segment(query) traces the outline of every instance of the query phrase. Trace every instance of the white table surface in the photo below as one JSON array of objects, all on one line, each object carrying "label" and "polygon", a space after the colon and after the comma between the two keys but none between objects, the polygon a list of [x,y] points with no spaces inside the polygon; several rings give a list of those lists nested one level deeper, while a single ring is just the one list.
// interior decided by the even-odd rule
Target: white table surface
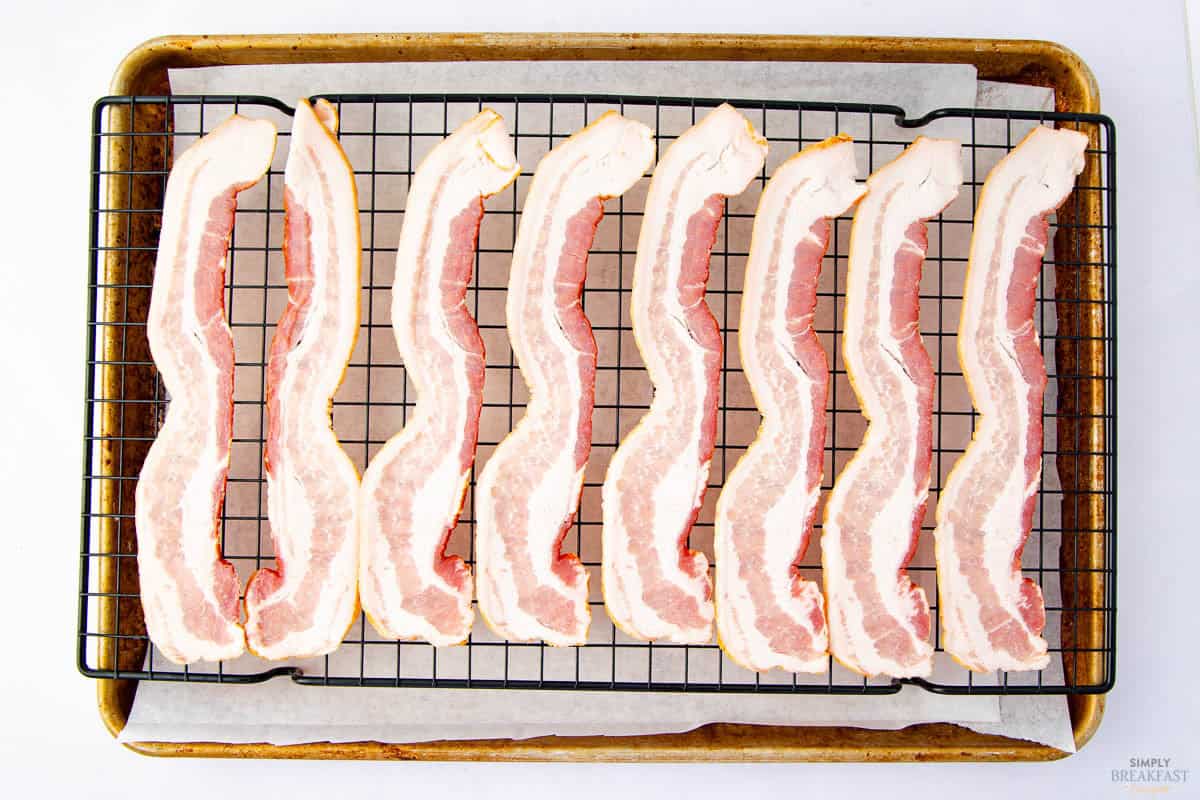
[{"label": "white table surface", "polygon": [[[298,0],[282,4],[209,0],[187,3],[34,2],[5,3],[0,13],[0,131],[5,167],[0,195],[0,268],[6,282],[0,294],[0,408],[9,433],[0,450],[5,550],[0,562],[0,602],[7,634],[0,661],[0,781],[6,796],[212,798],[217,791],[257,797],[350,797],[382,792],[407,796],[638,797],[670,794],[744,796],[838,792],[839,797],[876,797],[924,790],[959,797],[1123,796],[1110,774],[1136,757],[1170,757],[1174,766],[1200,770],[1198,698],[1184,680],[1198,655],[1193,574],[1200,558],[1195,509],[1200,441],[1194,417],[1198,392],[1200,202],[1196,137],[1186,48],[1183,2],[1004,1],[991,3],[857,0],[826,4],[686,1],[686,14],[631,2],[464,2],[351,4]],[[1120,608],[1118,680],[1100,732],[1077,756],[1049,765],[519,765],[257,762],[147,759],[114,744],[96,716],[93,687],[74,667],[90,104],[105,92],[115,64],[139,41],[164,33],[404,30],[626,30],[935,35],[1042,38],[1060,41],[1077,51],[1097,73],[1105,111],[1118,122],[1120,207]],[[1199,772],[1167,796],[1200,796]]]}]

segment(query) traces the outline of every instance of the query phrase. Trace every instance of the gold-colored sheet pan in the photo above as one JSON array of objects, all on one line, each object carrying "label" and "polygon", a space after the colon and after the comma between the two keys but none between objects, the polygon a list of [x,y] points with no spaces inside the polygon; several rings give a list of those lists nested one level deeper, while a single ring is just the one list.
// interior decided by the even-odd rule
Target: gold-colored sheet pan
[{"label": "gold-colored sheet pan", "polygon": [[[981,78],[1054,88],[1057,112],[1099,113],[1098,91],[1091,71],[1072,51],[1051,42],[1005,40],[667,34],[392,34],[215,36],[172,36],[151,40],[134,49],[118,67],[111,89],[115,95],[167,95],[170,68],[244,64],[494,60],[713,60],[956,63],[975,65]],[[1064,752],[1044,745],[976,732],[941,722],[888,731],[837,726],[785,727],[713,724],[682,734],[611,737],[544,737],[527,740],[475,740],[398,745],[373,742],[295,745],[135,742],[129,748],[148,755],[171,756],[440,760],[739,761],[1044,761],[1064,757]],[[1086,499],[1063,506],[1063,530],[1103,531],[1105,512],[1104,437],[1105,377],[1103,281],[1098,271],[1060,265],[1059,286],[1075,286],[1073,301],[1059,307],[1058,332],[1084,340],[1057,352],[1059,368],[1100,379],[1080,382],[1059,422],[1059,473],[1075,475]],[[1064,590],[1080,608],[1104,608],[1104,535],[1064,536],[1061,557],[1080,567]],[[1104,625],[1100,612],[1078,612],[1063,636],[1074,641],[1067,672],[1086,684],[1101,683]],[[135,570],[114,568],[115,559],[100,561],[100,620],[119,618],[135,632],[141,623]],[[1094,263],[1101,263],[1100,193],[1090,191],[1072,211],[1076,225],[1060,226],[1058,236],[1082,237],[1082,241],[1056,242],[1056,248],[1073,248]],[[108,143],[110,168],[140,169],[168,162],[161,137],[116,137]],[[137,688],[136,680],[97,680],[100,717],[115,736],[126,724]],[[113,251],[101,265],[105,284],[149,284],[153,266],[153,248],[127,258]],[[99,379],[107,397],[146,395],[153,378],[151,370],[105,365]],[[159,180],[114,181],[105,200],[109,208],[153,208],[158,201]],[[1068,696],[1076,747],[1082,747],[1096,731],[1104,709],[1103,694]],[[144,318],[150,293],[102,290],[98,312],[103,320]],[[101,441],[107,431],[154,436],[146,414],[134,415],[125,404],[107,403],[97,423]],[[98,657],[101,668],[135,668],[144,654],[139,643],[118,637],[103,640]],[[105,230],[106,242],[127,245],[153,245],[158,234],[150,214]],[[135,119],[112,108],[109,130],[166,131],[165,107],[142,105]],[[132,520],[103,518],[98,537],[103,552],[133,552]],[[103,362],[149,361],[149,352],[119,351],[114,327],[105,327],[96,346]],[[99,510],[115,508],[121,492],[132,494],[133,480],[100,481]],[[123,462],[141,463],[135,452],[115,460],[102,443],[97,472],[127,477]]]}]

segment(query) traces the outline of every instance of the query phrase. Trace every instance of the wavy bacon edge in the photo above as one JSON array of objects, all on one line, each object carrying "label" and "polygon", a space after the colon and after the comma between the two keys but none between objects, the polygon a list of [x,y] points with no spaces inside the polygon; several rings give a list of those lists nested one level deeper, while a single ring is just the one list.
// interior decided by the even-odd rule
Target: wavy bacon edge
[{"label": "wavy bacon edge", "polygon": [[[1032,140],[1040,131],[1052,130],[1057,134],[1061,132],[1077,133],[1082,139],[1079,144],[1080,153],[1075,175],[1079,174],[1084,169],[1084,153],[1088,144],[1086,136],[1076,131],[1060,128],[1051,130],[1039,124],[1032,130],[999,162],[993,167],[980,190],[977,208],[983,208],[984,199],[988,192],[991,175],[1023,145]],[[943,559],[939,557],[941,549],[939,538],[943,513],[941,497],[935,511],[935,559],[939,598],[945,594]],[[990,673],[1002,667],[988,663],[973,662],[962,654],[946,646],[945,651],[957,664],[973,672]],[[977,425],[965,450],[955,463],[942,486],[949,487],[955,480],[955,476],[965,464],[967,452],[976,447],[978,428]],[[966,365],[964,353],[964,338],[961,334],[966,318],[967,308],[964,302],[961,314],[956,349],[960,365]],[[974,385],[971,373],[963,366],[963,377],[972,401],[972,407],[978,411],[977,389]],[[1024,528],[1014,557],[1017,570],[1020,571],[1020,557],[1031,533],[1031,529]],[[1059,201],[1040,214],[1039,218],[1044,220],[1064,204],[1074,189],[1073,181],[1071,186]],[[1003,667],[1010,670],[1040,670],[1048,666],[1049,656],[1048,652],[1043,660],[1019,667]],[[977,266],[973,258],[969,258],[964,283],[964,296],[971,283],[971,277]],[[944,631],[946,624],[945,611],[946,603],[939,603],[939,613]],[[973,219],[971,250],[974,254],[974,239],[977,228],[977,219]],[[1043,630],[1031,631],[1036,636],[1041,638]],[[1039,464],[1042,455],[1039,450]],[[1040,597],[1042,587],[1038,587]],[[1044,386],[1042,392],[1044,402]]]},{"label": "wavy bacon edge", "polygon": [[[327,100],[321,99],[313,106],[306,99],[300,98],[297,103],[298,110],[303,107],[310,109],[318,122],[320,130],[329,140],[351,178],[349,183],[356,220],[358,216],[358,201],[357,182],[353,180],[354,170],[337,137],[339,121],[336,110]],[[304,658],[325,655],[336,649],[352,627],[361,610],[357,587],[357,573],[356,569],[353,605],[345,626],[336,642],[326,649],[319,649],[315,652],[299,654],[288,653],[272,656],[258,652],[252,647],[251,638],[247,635],[247,651],[266,660],[282,660],[288,658]],[[355,293],[355,323],[349,351],[353,352],[359,333],[359,322],[361,318],[361,296]],[[349,354],[342,367],[337,384],[329,396],[330,430],[333,431],[332,410],[334,396],[344,380],[350,360]],[[356,225],[353,232],[360,256],[357,270],[361,275],[361,227]],[[338,450],[355,475],[361,477],[355,464],[339,443]],[[247,589],[259,574],[270,568],[261,568],[252,574],[247,583]],[[250,610],[244,598],[243,605],[248,620]],[[285,316],[291,309],[290,305],[284,311]],[[287,249],[286,242],[283,250],[286,258]],[[284,227],[285,233],[288,229],[285,221]],[[277,568],[268,570],[277,573]],[[285,218],[287,213],[285,196]]]},{"label": "wavy bacon edge", "polygon": [[[894,159],[873,172],[872,176],[891,167],[896,161],[903,157],[917,144],[923,142],[936,143],[950,141],[961,147],[961,143],[953,140],[936,139],[923,136],[919,136]],[[858,666],[845,660],[834,651],[832,631],[830,637],[830,656],[847,670],[867,678],[874,677],[882,672],[873,673],[865,671]],[[830,593],[828,589],[829,572],[822,555],[822,580],[826,604],[827,620],[830,616]],[[908,556],[900,567],[900,574],[908,578],[908,566],[919,542],[919,532],[913,536]],[[861,405],[861,388],[853,371],[847,363],[845,372],[849,383]],[[863,445],[866,441],[866,432],[863,441],[835,478],[835,488],[837,480],[862,454]],[[930,643],[930,662],[926,668],[910,676],[919,676],[930,673],[932,669],[932,647]],[[935,218],[940,211],[916,221],[924,230],[929,219]],[[823,523],[828,531],[829,502],[827,498],[823,516]],[[925,596],[924,589],[909,578],[910,587],[921,593],[923,599]],[[849,272],[855,261],[848,252],[847,261],[847,285],[849,282]],[[868,188],[860,200],[864,199],[870,191],[870,175],[868,181]],[[922,256],[922,267],[927,257],[927,247]],[[942,210],[953,201],[953,197],[944,205]],[[917,321],[919,334],[919,306]],[[926,612],[928,615],[928,603],[926,599]],[[851,242],[851,249],[853,249],[853,236]],[[958,181],[961,185],[961,173]],[[845,339],[845,330],[841,337]],[[901,677],[910,677],[909,674]]]},{"label": "wavy bacon edge", "polygon": [[[773,669],[788,670],[783,663],[775,663],[765,667],[752,664],[738,648],[730,646],[723,635],[721,592],[714,590],[715,627],[717,643],[732,662],[745,669],[757,672],[767,672]],[[843,134],[839,134],[805,147],[778,167],[772,177],[779,174],[787,165],[838,146],[853,143],[853,137]],[[721,504],[725,496],[724,487],[718,500],[714,530],[714,545],[717,579],[719,583],[722,567],[719,555],[726,546],[722,540],[730,535],[721,522]],[[807,521],[807,529],[798,558],[802,558],[810,546],[819,500],[811,509]],[[827,669],[828,647],[828,636],[826,632],[826,645],[819,657],[819,664],[815,659],[800,672],[821,673]],[[842,210],[830,216],[839,216],[852,209],[867,191],[866,183],[857,183],[859,191]],[[810,581],[817,585],[823,617],[825,613],[825,596],[820,581]],[[758,441],[765,431],[766,419],[764,415],[756,431],[754,442]],[[743,327],[739,322],[739,350],[744,365],[746,360],[741,337]],[[751,383],[750,389],[760,413],[763,405]],[[726,486],[742,460],[742,458],[726,478]],[[762,209],[762,197],[755,216],[755,224]],[[782,654],[777,654],[777,662],[783,662]],[[794,257],[793,252],[789,257],[789,264]],[[821,217],[826,221],[832,217]],[[793,266],[788,272],[794,272]],[[763,197],[767,194],[764,188]]]},{"label": "wavy bacon edge", "polygon": [[[664,637],[647,638],[639,632],[633,630],[622,621],[613,613],[609,600],[610,593],[606,576],[608,569],[607,559],[603,559],[602,576],[601,585],[605,611],[615,628],[634,639],[644,641],[661,641]],[[751,122],[727,103],[714,109],[710,114],[727,109],[741,117],[741,121],[752,142],[762,150],[762,160],[765,161],[768,145],[768,141],[758,133]],[[649,415],[648,411],[621,441],[618,445],[617,450],[643,427]],[[693,526],[695,517],[703,503],[703,495],[693,508],[693,517],[686,527],[689,532]],[[680,552],[685,555],[689,553],[699,556],[707,560],[703,553],[687,548],[686,543],[681,543]],[[712,580],[706,573],[705,578],[708,586],[709,605],[715,619],[715,609],[711,606],[712,588]],[[633,335],[639,352],[644,352],[642,343],[635,328]],[[725,212],[725,202],[729,196],[734,196],[740,192],[736,192],[722,196],[722,217]],[[710,622],[707,642],[713,638],[712,628],[715,626]],[[605,484],[608,480],[608,474],[613,469],[610,461],[605,478]],[[702,298],[701,302],[707,310],[707,301]],[[668,154],[664,153],[664,156],[659,158],[659,166],[661,166],[662,160]],[[755,176],[751,176],[746,185],[753,181]],[[608,543],[606,539],[603,544],[606,551]],[[641,249],[640,230],[638,248]],[[676,641],[674,637],[666,637],[672,641]],[[686,130],[679,138],[687,134]],[[687,130],[693,130],[694,125]],[[650,200],[648,194],[646,202]],[[653,175],[650,180],[653,184]],[[711,315],[711,309],[707,312]],[[607,522],[603,527],[607,528]]]},{"label": "wavy bacon edge", "polygon": [[[655,158],[653,132],[642,124],[621,116],[616,111],[608,111],[578,131],[554,149],[560,148],[570,143],[573,138],[590,130],[596,130],[601,124],[613,119],[627,123],[630,131],[638,132],[639,127],[645,131],[646,151],[640,160],[641,166],[637,178],[622,190],[613,194],[600,194],[593,196],[601,205],[601,218],[604,212],[603,205],[605,201],[618,197],[634,186],[651,166]],[[511,641],[537,641],[533,638],[514,637],[511,630],[496,623],[489,614],[487,606],[478,591],[479,576],[482,572],[479,565],[480,548],[477,547],[476,584],[477,606],[480,616],[491,631],[501,638]],[[583,580],[585,609],[588,620],[579,636],[572,639],[564,637],[541,637],[546,644],[557,647],[575,646],[585,644],[590,626],[590,608],[587,603],[588,576],[585,572]],[[476,486],[476,493],[480,491],[480,485],[485,483],[489,474],[488,469],[497,455],[501,454],[506,446],[511,446],[517,431],[516,426],[505,437],[493,452]],[[561,534],[569,528],[578,512],[578,507],[582,490],[582,476],[586,466],[586,462],[579,469],[580,479],[572,505],[574,510],[563,524]],[[573,559],[576,563],[581,563],[577,554],[562,554],[560,535],[556,552],[551,557],[566,556]],[[585,275],[580,285],[582,289],[586,280],[587,253],[584,259]],[[478,541],[482,527],[477,520],[476,535]],[[594,239],[595,228],[592,232],[593,239],[589,239],[589,251]],[[587,425],[590,431],[591,425],[590,419]],[[535,170],[534,181],[538,178]],[[588,328],[591,336],[590,321]],[[476,499],[477,509],[480,502]],[[522,234],[519,229],[518,237]],[[591,445],[590,439],[586,444]]]},{"label": "wavy bacon edge", "polygon": [[[235,223],[237,194],[257,184],[269,170],[277,142],[277,130],[269,121],[249,118],[234,114],[196,142],[176,160],[168,180],[168,192],[170,188],[170,177],[177,174],[177,170],[205,154],[205,141],[211,148],[214,135],[224,132],[227,136],[232,128],[247,126],[247,134],[254,133],[250,128],[257,128],[265,134],[269,128],[270,145],[266,150],[261,169],[256,177],[244,183],[233,183],[226,187],[232,194],[234,207],[231,211],[231,232]],[[245,652],[245,632],[240,619],[229,620],[241,634],[228,649],[191,653],[183,651],[173,642],[167,642],[160,633],[150,630],[149,620],[152,615],[146,614],[148,631],[153,642],[167,658],[176,663],[185,665],[199,661],[215,661],[235,658]],[[203,534],[212,541],[215,569],[233,573],[237,582],[235,569],[232,563],[223,558],[220,536],[221,518],[232,448],[228,445],[221,469],[219,494],[216,498],[211,526]],[[139,573],[145,575],[141,565],[142,553],[147,551],[142,537],[150,535],[140,512],[145,504],[135,499],[135,529],[139,543]],[[230,440],[228,444],[232,444],[233,403],[231,390],[227,412]],[[142,493],[148,491],[140,473],[134,496],[140,499]],[[223,325],[229,330],[223,289],[220,298]],[[229,240],[227,235],[223,250],[223,260],[228,260]],[[147,321],[147,333],[153,340],[152,321]],[[162,439],[156,438],[149,448],[152,452]],[[145,592],[146,582],[142,581],[141,591]],[[164,208],[164,216],[170,212],[171,208]],[[230,378],[231,386],[234,377],[231,372]],[[159,257],[162,252],[160,241]]]},{"label": "wavy bacon edge", "polygon": [[[503,164],[496,160],[492,153],[486,147],[480,146],[480,151],[486,159],[494,165],[499,170],[512,172],[510,176],[504,184],[488,195],[478,197],[481,205],[486,198],[500,193],[513,184],[520,175],[521,168],[514,155],[514,160],[512,164]],[[372,613],[365,603],[361,608],[364,617],[380,635],[391,638],[387,628]],[[456,526],[466,502],[467,495],[470,488],[468,484],[460,495],[455,513],[449,525],[450,532]],[[439,641],[434,646],[458,646],[466,643],[470,636],[472,626],[467,626],[465,633],[455,641]],[[484,114],[488,114],[493,118],[488,128],[497,123],[503,124],[503,117],[497,112],[490,108],[484,107],[474,116],[473,120]],[[360,534],[360,562],[358,568],[359,584],[361,588],[363,572],[366,568],[362,553],[364,538]],[[360,498],[359,502],[360,514],[360,527],[362,524],[362,506],[365,501],[364,493],[360,488]],[[410,641],[421,640],[420,636],[400,637],[400,641]],[[468,574],[472,585],[471,598],[474,599],[474,574]],[[403,432],[403,428],[390,437],[388,443],[400,436]],[[484,359],[486,373],[486,348],[481,355]],[[367,465],[367,471],[371,470],[374,460]],[[442,554],[445,558],[444,542]],[[376,458],[383,452],[382,447]],[[464,566],[469,572],[471,568]],[[383,447],[388,447],[386,442]]]}]

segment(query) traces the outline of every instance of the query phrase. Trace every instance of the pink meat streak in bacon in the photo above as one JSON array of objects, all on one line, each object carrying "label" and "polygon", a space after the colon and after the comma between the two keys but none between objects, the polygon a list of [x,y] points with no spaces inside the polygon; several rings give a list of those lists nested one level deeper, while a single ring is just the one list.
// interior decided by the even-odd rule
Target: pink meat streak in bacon
[{"label": "pink meat streak in bacon", "polygon": [[589,454],[597,352],[590,324],[580,304],[589,250],[607,198],[621,195],[647,171],[655,153],[652,132],[645,126],[609,112],[553,149],[539,164],[524,206],[515,246],[507,298],[507,322],[513,350],[531,394],[524,417],[488,460],[475,489],[477,592],[481,614],[496,634],[513,641],[543,640],[558,646],[585,644],[590,620],[587,573],[576,555],[561,553],[561,545],[576,511]]},{"label": "pink meat streak in bacon", "polygon": [[853,142],[843,135],[806,148],[778,168],[765,188],[757,210],[744,283],[739,334],[741,363],[763,419],[756,439],[726,479],[716,509],[714,548],[716,557],[716,619],[719,642],[732,660],[756,672],[777,668],[795,672],[820,672],[826,670],[828,641],[823,596],[817,583],[803,579],[796,565],[806,552],[820,495],[826,427],[825,409],[829,377],[828,361],[813,326],[819,276],[830,233],[828,218],[843,214],[863,193],[857,182]]},{"label": "pink meat streak in bacon", "polygon": [[233,339],[225,316],[225,270],[238,193],[255,184],[270,167],[277,135],[273,124],[234,115],[178,157],[168,179],[147,330],[151,352],[171,402],[162,427],[145,460],[136,489],[136,527],[141,598],[148,635],[167,658],[179,664],[235,658],[245,650],[245,635],[239,620],[239,583],[234,567],[220,556],[219,535],[232,438],[234,359]]},{"label": "pink meat streak in bacon", "polygon": [[1042,669],[1049,663],[1048,645],[1041,635],[1046,620],[1041,588],[1021,575],[1021,554],[1031,528],[1041,473],[1043,400],[1047,377],[1034,318],[1036,286],[1047,241],[1047,216],[1063,203],[1083,168],[1087,137],[1082,133],[1038,126],[992,169],[983,187],[975,221],[958,335],[959,356],[979,418],[970,445],[954,467],[939,498],[935,536],[942,638],[945,649],[966,667],[976,671]]},{"label": "pink meat streak in bacon", "polygon": [[860,202],[852,225],[846,294],[843,353],[847,371],[869,425],[861,446],[839,475],[826,504],[822,546],[831,653],[846,667],[866,675],[924,676],[932,671],[929,606],[923,589],[912,582],[905,569],[915,551],[926,508],[931,477],[934,371],[919,332],[919,285],[927,245],[925,221],[937,215],[957,196],[962,179],[959,143],[919,137],[897,159],[869,176],[867,194]]},{"label": "pink meat streak in bacon", "polygon": [[260,569],[250,579],[245,596],[247,645],[253,653],[271,660],[322,655],[335,650],[358,613],[357,590],[358,527],[357,518],[358,473],[331,429],[330,402],[340,383],[358,332],[361,249],[353,171],[336,139],[337,117],[332,105],[322,99],[314,106],[301,99],[297,104],[284,180],[285,221],[283,250],[288,299],[271,344],[266,373],[266,430],[264,450],[268,514],[277,567]]},{"label": "pink meat streak in bacon", "polygon": [[464,302],[473,264],[484,199],[506,188],[520,172],[501,116],[486,108],[436,146],[423,161],[412,178],[399,245],[392,306],[392,325],[407,374],[417,391],[417,402],[403,430],[389,440],[366,468],[360,499],[362,547],[359,568],[359,585],[363,609],[380,634],[393,639],[424,639],[436,645],[454,645],[465,641],[473,623],[471,572],[461,558],[446,556],[445,547],[460,512],[476,450],[485,368],[484,342]]},{"label": "pink meat streak in bacon", "polygon": [[685,546],[706,489],[715,437],[721,360],[721,333],[704,299],[711,251],[724,210],[724,198],[742,192],[762,167],[768,146],[743,116],[724,104],[680,136],[660,159],[648,192],[634,267],[632,314],[633,331],[655,390],[650,410],[619,447],[611,460],[602,491],[603,519],[602,579],[606,608],[615,625],[636,639],[704,643],[712,637],[713,610],[707,556]]}]

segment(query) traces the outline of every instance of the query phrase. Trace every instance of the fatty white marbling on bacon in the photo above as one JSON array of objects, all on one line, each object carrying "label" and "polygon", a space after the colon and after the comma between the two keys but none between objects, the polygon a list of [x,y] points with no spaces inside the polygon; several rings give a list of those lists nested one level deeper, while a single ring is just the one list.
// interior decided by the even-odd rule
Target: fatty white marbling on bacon
[{"label": "fatty white marbling on bacon", "polygon": [[322,99],[314,107],[302,99],[297,104],[284,179],[284,260],[289,299],[272,340],[266,374],[266,429],[264,449],[268,515],[278,566],[257,571],[246,589],[246,633],[249,650],[266,659],[323,655],[336,649],[358,613],[357,584],[358,532],[357,517],[358,473],[331,429],[330,403],[340,383],[358,332],[361,252],[356,189],[352,169],[336,139],[337,117],[332,105]]},{"label": "fatty white marbling on bacon", "polygon": [[632,296],[632,327],[655,391],[649,412],[616,449],[603,485],[603,587],[607,611],[618,628],[639,639],[697,643],[711,640],[713,613],[707,557],[685,545],[704,495],[715,438],[721,358],[721,333],[704,299],[710,254],[723,213],[725,197],[742,192],[762,167],[768,146],[741,114],[724,104],[681,135],[660,159],[648,192],[635,263]]},{"label": "fatty white marbling on bacon", "polygon": [[974,671],[1043,669],[1049,663],[1048,647],[1041,635],[1046,620],[1041,588],[1020,574],[1021,553],[1029,533],[1041,476],[1043,399],[1047,378],[1034,319],[1035,291],[1047,242],[1047,217],[1066,199],[1083,167],[1087,137],[1082,133],[1038,126],[991,170],[983,188],[976,214],[958,336],[959,355],[975,407],[980,413],[972,441],[948,478],[937,508],[936,547],[943,646],[960,662]]},{"label": "fatty white marbling on bacon", "polygon": [[232,441],[234,360],[233,339],[224,313],[225,271],[238,193],[256,183],[270,167],[277,135],[273,124],[234,115],[178,157],[168,179],[147,329],[150,350],[171,401],[162,428],[147,455],[136,488],[136,527],[141,598],[148,635],[166,657],[179,664],[235,658],[245,650],[245,635],[239,620],[240,583],[233,566],[220,557],[218,536]]},{"label": "fatty white marbling on bacon", "polygon": [[807,550],[820,493],[824,454],[829,366],[813,325],[818,280],[830,233],[829,218],[843,214],[865,190],[857,182],[853,142],[843,135],[806,148],[779,166],[764,190],[756,215],[745,275],[739,333],[741,364],[763,418],[757,437],[726,479],[716,507],[714,547],[716,559],[716,616],[718,639],[731,660],[757,672],[777,668],[795,672],[821,672],[827,668],[828,634],[820,585],[802,578],[796,565]]},{"label": "fatty white marbling on bacon", "polygon": [[477,326],[466,307],[465,295],[472,269],[484,199],[506,188],[520,172],[502,119],[492,110],[484,110],[431,150],[412,178],[400,240],[393,293],[392,320],[397,346],[419,397],[404,429],[385,444],[366,469],[360,499],[362,547],[359,568],[359,585],[363,609],[380,634],[392,639],[424,639],[438,646],[465,641],[473,623],[471,572],[461,558],[446,556],[445,545],[460,513],[476,448],[485,369],[483,344]]},{"label": "fatty white marbling on bacon", "polygon": [[905,569],[915,550],[928,499],[932,453],[933,368],[919,333],[919,284],[927,245],[925,221],[937,215],[957,196],[962,180],[959,143],[920,137],[895,160],[871,175],[853,222],[848,265],[843,352],[847,370],[869,425],[862,444],[838,477],[826,504],[822,546],[831,653],[844,665],[865,675],[922,676],[932,672],[929,606],[923,589],[913,584]]},{"label": "fatty white marbling on bacon", "polygon": [[597,351],[591,328],[580,302],[589,249],[603,213],[603,200],[623,194],[647,171],[655,155],[652,133],[646,126],[609,112],[553,149],[539,164],[522,211],[507,293],[507,325],[514,353],[530,391],[525,415],[488,461],[476,484],[476,581],[480,613],[496,634],[513,641],[543,640],[556,646],[586,643],[590,616],[587,573],[576,555],[561,553],[561,544],[576,511],[590,448]]}]

